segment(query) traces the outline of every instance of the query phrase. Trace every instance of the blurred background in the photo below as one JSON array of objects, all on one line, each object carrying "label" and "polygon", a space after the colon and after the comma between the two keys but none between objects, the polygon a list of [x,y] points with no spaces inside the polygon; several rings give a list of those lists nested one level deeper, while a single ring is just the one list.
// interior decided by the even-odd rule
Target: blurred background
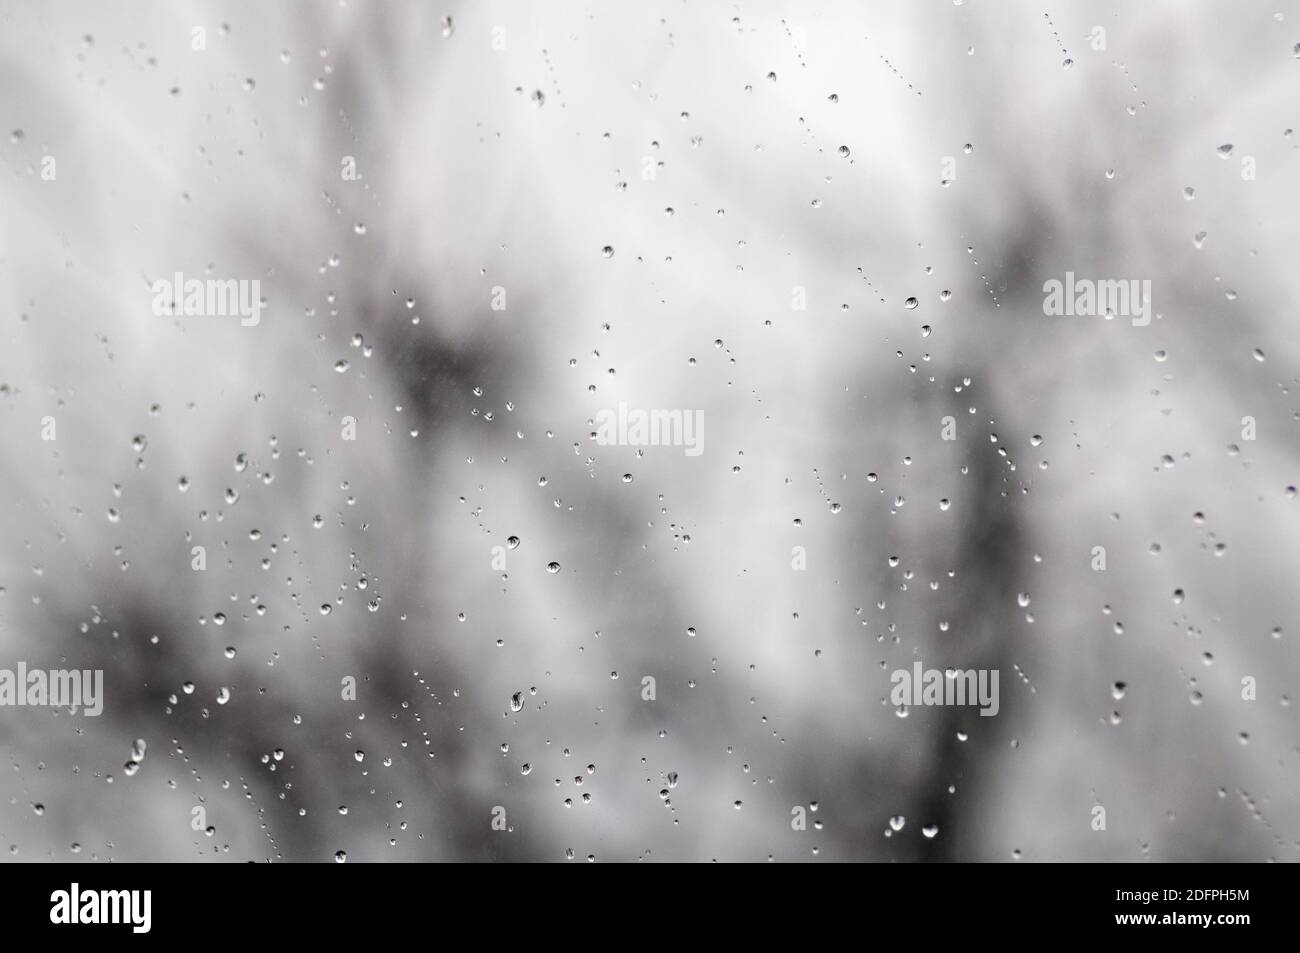
[{"label": "blurred background", "polygon": [[[1298,162],[1300,11],[1295,3],[729,3],[23,3],[2,0],[0,36],[0,667],[103,669],[106,699],[98,719],[54,708],[0,708],[0,855],[10,860],[1294,861],[1300,848],[1300,617]],[[915,664],[999,671],[1001,711],[892,705],[889,673]],[[1066,275],[1151,281],[1153,320],[1043,315],[1043,283]],[[152,283],[174,275],[261,282],[262,320],[154,314]],[[703,451],[598,444],[595,417],[618,405],[703,412]]]}]

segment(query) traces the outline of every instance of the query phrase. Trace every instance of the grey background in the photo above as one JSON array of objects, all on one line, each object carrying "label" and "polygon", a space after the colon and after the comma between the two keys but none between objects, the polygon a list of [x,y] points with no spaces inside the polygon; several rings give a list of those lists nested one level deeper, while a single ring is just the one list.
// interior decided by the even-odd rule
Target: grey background
[{"label": "grey background", "polygon": [[[1296,723],[1298,462],[1297,201],[1300,12],[1295,4],[687,3],[5,3],[0,23],[0,666],[103,668],[108,700],[98,720],[51,709],[0,708],[0,855],[12,860],[566,860],[1295,860],[1300,836]],[[887,701],[891,670],[924,665],[999,669],[1002,711],[914,707],[902,718]],[[1065,274],[1152,281],[1153,323],[1042,315],[1042,284]],[[267,302],[261,321],[154,315],[150,282],[174,274],[259,280]],[[704,411],[704,454],[597,445],[594,415],[618,404]],[[806,831],[791,830],[792,807],[817,804]],[[124,772],[134,739],[148,742],[138,772]],[[504,576],[491,551],[516,535]],[[190,570],[193,545],[207,547],[207,571]],[[212,834],[190,827],[201,806]]]}]

